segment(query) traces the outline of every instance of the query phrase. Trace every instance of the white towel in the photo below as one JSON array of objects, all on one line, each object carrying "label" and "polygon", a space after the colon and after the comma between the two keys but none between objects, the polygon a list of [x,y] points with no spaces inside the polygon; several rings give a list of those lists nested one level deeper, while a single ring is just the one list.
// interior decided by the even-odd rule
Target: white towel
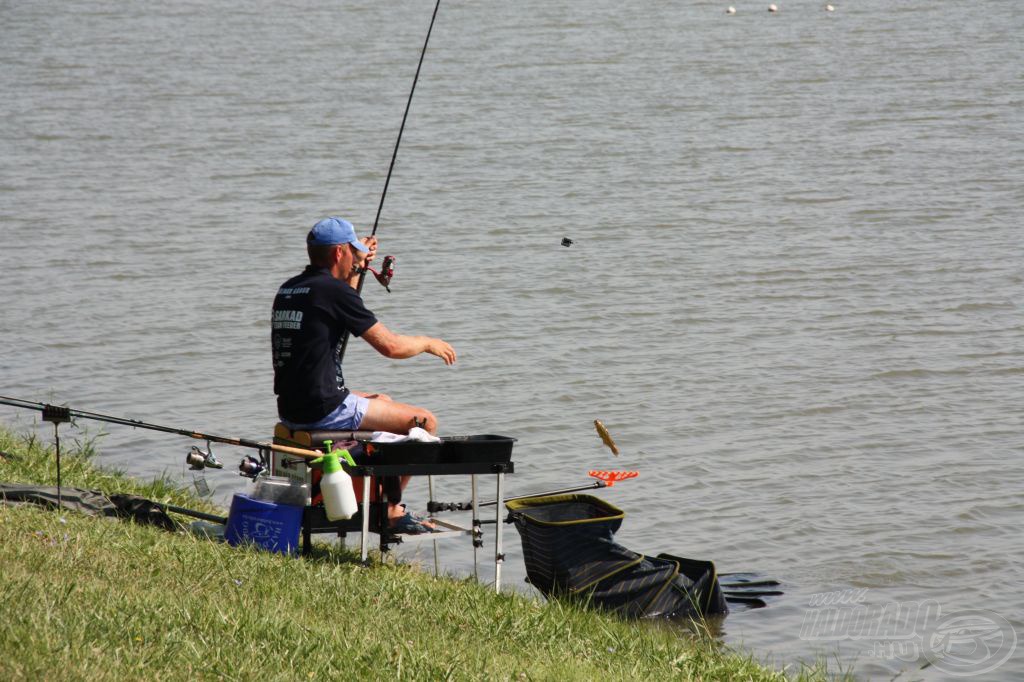
[{"label": "white towel", "polygon": [[371,441],[384,443],[410,441],[441,443],[441,438],[430,434],[425,430],[419,427],[413,427],[407,435],[380,431],[376,431],[372,435]]}]

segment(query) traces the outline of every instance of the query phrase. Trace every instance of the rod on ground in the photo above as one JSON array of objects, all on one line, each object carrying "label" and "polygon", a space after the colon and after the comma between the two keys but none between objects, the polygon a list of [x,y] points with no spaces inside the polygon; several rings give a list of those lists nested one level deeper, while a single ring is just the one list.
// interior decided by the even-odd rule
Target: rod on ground
[{"label": "rod on ground", "polygon": [[156,503],[164,512],[172,512],[204,520],[222,524],[226,524],[228,519],[226,517],[176,506],[167,504]]}]

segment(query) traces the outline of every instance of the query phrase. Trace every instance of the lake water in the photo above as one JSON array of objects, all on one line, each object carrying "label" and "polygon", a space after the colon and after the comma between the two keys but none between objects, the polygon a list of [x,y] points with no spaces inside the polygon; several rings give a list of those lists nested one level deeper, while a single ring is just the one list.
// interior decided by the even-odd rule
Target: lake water
[{"label": "lake water", "polygon": [[[441,6],[380,222],[381,251],[398,258],[391,295],[369,279],[366,302],[394,330],[449,339],[460,355],[452,369],[430,356],[395,363],[355,341],[345,359],[349,384],[432,408],[446,434],[499,433],[517,437],[513,494],[586,482],[588,469],[636,469],[639,477],[600,494],[628,512],[619,539],[629,548],[716,560],[721,571],[751,570],[783,580],[786,594],[766,609],[734,614],[724,622],[724,640],[782,666],[829,654],[862,677],[943,680],[960,671],[1002,681],[1024,677],[1024,654],[1009,647],[1024,630],[1024,500],[1024,246],[1023,7],[1011,1],[919,2],[783,2],[775,15],[761,3],[678,2],[522,2],[508,4],[453,2]],[[339,214],[370,230],[433,4],[422,2],[81,2],[0,3],[0,385],[4,394],[221,434],[266,439],[276,421],[267,320],[275,288],[304,265],[304,233],[321,216]],[[109,425],[100,462],[146,477],[165,473],[182,481],[187,439]],[[914,628],[911,606],[938,605],[943,633],[984,642],[992,653],[921,668],[936,633]],[[848,628],[826,633],[813,620],[853,606],[819,604],[818,594],[841,592],[871,609],[902,608],[870,638]],[[232,472],[241,450],[220,447],[228,469],[207,478],[224,504],[246,484]],[[506,577],[517,586],[525,575],[516,534],[510,530]],[[614,459],[592,429],[595,417],[605,422],[623,452]],[[442,555],[449,571],[465,571],[468,553],[453,548]],[[27,427],[33,415],[4,407],[0,419]],[[463,500],[465,487],[446,480],[438,496]],[[416,482],[406,496],[414,505],[427,495]]]}]

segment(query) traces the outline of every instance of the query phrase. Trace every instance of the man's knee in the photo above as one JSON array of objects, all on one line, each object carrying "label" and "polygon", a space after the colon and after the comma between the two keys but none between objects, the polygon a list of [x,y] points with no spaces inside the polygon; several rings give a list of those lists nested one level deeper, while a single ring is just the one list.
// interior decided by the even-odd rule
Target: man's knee
[{"label": "man's knee", "polygon": [[416,413],[410,420],[409,428],[416,427],[422,428],[431,434],[435,434],[437,429],[437,421],[435,416],[428,410],[417,408]]},{"label": "man's knee", "polygon": [[432,434],[436,434],[437,426],[437,421],[434,415],[427,409],[407,404],[371,399],[367,412],[362,421],[360,428],[367,430],[383,430],[395,433],[407,433],[412,427],[420,427]]}]

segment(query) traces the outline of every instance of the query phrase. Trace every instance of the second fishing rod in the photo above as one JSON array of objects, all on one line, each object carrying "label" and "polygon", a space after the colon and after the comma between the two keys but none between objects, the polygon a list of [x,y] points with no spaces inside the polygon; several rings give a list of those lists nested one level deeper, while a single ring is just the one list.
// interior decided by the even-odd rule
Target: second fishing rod
[{"label": "second fishing rod", "polygon": [[[307,459],[313,459],[323,454],[321,451],[282,445],[243,438],[218,435],[190,429],[165,426],[134,419],[121,417],[5,396],[0,396],[0,405],[40,411],[44,420],[59,423],[65,423],[78,418],[98,421],[184,436],[194,439],[207,441],[207,450],[194,447],[185,460],[193,469],[212,468],[223,468],[222,464],[213,456],[209,444],[214,442],[259,450],[262,461],[264,452],[275,451]],[[240,467],[241,474],[252,477],[252,473]]]}]

